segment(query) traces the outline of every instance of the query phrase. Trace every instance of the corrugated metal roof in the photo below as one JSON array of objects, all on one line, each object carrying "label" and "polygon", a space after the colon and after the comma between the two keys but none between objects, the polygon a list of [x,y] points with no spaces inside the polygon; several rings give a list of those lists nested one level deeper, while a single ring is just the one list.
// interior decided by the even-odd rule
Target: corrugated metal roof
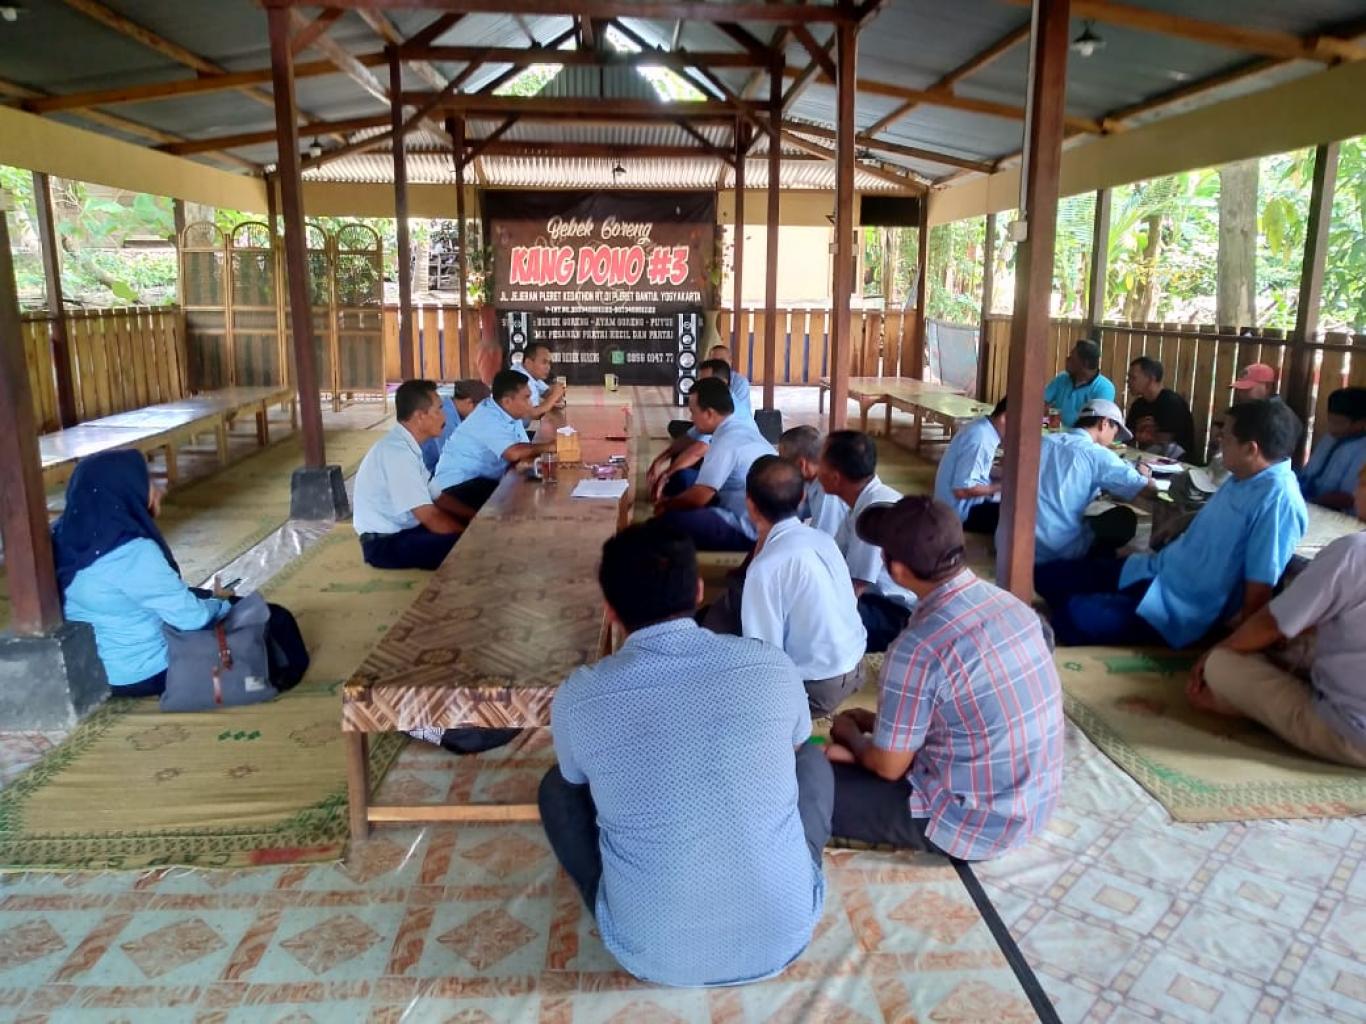
[{"label": "corrugated metal roof", "polygon": [[[553,188],[571,186],[581,188],[608,187],[639,189],[705,189],[734,187],[734,173],[714,158],[702,157],[686,160],[663,158],[604,158],[495,156],[481,158],[479,184],[497,187]],[[369,153],[344,157],[304,175],[309,180],[355,183],[387,183],[392,181],[392,158],[389,154]],[[796,160],[783,163],[780,188],[795,190],[833,190],[835,186],[835,164],[818,160]],[[438,153],[413,153],[407,159],[408,180],[413,184],[454,184],[455,177],[450,155]],[[855,188],[868,192],[896,192],[899,186],[858,169]],[[768,181],[766,159],[751,159],[746,162],[746,187],[765,189]],[[613,167],[624,167],[625,174],[613,175]]]},{"label": "corrugated metal roof", "polygon": [[[0,76],[22,85],[57,94],[190,78],[195,72],[56,0],[31,0],[16,24],[0,23]],[[913,89],[925,87],[1023,23],[1028,11],[1000,0],[888,0],[859,37],[859,77]],[[1069,61],[1068,113],[1095,118],[1249,61],[1246,52],[1098,23],[1094,28],[1108,43],[1100,56]],[[229,69],[261,68],[269,64],[265,15],[257,0],[118,0],[117,10],[153,31]],[[1308,36],[1366,15],[1366,0],[1132,0],[1145,7],[1217,22]],[[1019,149],[1022,121],[937,106],[922,106],[883,131],[889,141],[988,161]],[[236,91],[108,107],[110,112],[190,139],[271,129],[272,110]],[[548,41],[571,26],[568,16],[470,14],[443,33],[441,43],[485,47],[520,47]],[[519,124],[505,136],[509,140],[558,140],[618,145],[685,145],[689,138],[673,125],[595,126],[566,122]],[[383,105],[344,74],[302,79],[296,84],[300,105],[307,113],[333,119],[383,113]],[[552,95],[653,97],[653,88],[638,73],[624,69],[566,68],[550,87]],[[1027,56],[1023,44],[958,85],[959,94],[1019,106],[1023,101]],[[1321,64],[1290,62],[1261,75],[1225,85],[1148,117],[1157,118],[1320,70]],[[348,11],[330,28],[327,36],[355,52],[379,50],[384,42],[355,12]],[[789,116],[830,127],[835,119],[834,89],[813,83],[789,110]],[[680,25],[679,43],[690,50],[737,50],[739,45],[715,24],[697,21]],[[629,18],[624,23],[651,44],[669,46],[677,27],[671,22]],[[858,99],[856,118],[863,129],[897,105],[897,99],[864,93]],[[431,22],[440,12],[397,8],[385,12],[401,33],[408,36]],[[933,178],[948,172],[945,165],[883,153],[889,161]],[[62,120],[137,142],[138,136],[84,121],[75,112],[56,115]],[[790,38],[785,49],[791,68],[802,68],[811,61],[803,46]],[[236,154],[263,163],[275,161],[273,144],[235,150]],[[480,69],[463,88],[476,91],[504,71],[498,66]],[[714,73],[736,91],[753,72],[733,67]],[[750,24],[748,30],[766,43],[775,37],[775,25]],[[730,144],[725,126],[701,129],[718,145]],[[492,130],[498,121],[470,121],[471,138]],[[415,134],[409,145],[423,149],[441,140]],[[432,88],[408,70],[404,80],[420,90]],[[819,43],[830,38],[830,26],[811,27]],[[452,76],[462,65],[441,63],[436,70]]]}]

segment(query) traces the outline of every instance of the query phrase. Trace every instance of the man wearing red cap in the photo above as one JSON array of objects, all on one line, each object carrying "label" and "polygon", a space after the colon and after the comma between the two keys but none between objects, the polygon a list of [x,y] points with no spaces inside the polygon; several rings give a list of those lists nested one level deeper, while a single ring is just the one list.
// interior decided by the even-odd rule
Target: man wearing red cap
[{"label": "man wearing red cap", "polygon": [[1247,366],[1231,386],[1235,393],[1233,397],[1235,402],[1269,399],[1276,397],[1277,371],[1269,365],[1262,363],[1254,363]]},{"label": "man wearing red cap", "polygon": [[905,628],[888,649],[881,678],[877,715],[861,709],[836,716],[827,753],[836,771],[833,836],[905,848],[937,850],[964,860],[988,859],[1025,842],[1045,825],[1057,805],[1063,764],[1063,718],[1060,681],[1037,613],[1014,596],[978,578],[966,565],[962,526],[952,508],[926,495],[867,508],[855,523],[861,539],[881,549],[891,577],[918,598]]}]

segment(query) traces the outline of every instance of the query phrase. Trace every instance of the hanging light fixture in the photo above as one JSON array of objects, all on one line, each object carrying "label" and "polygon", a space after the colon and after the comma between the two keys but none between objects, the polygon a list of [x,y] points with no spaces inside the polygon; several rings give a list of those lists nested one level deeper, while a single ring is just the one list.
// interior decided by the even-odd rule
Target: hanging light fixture
[{"label": "hanging light fixture", "polygon": [[614,183],[620,178],[618,177],[625,175],[627,172],[626,168],[618,160],[610,171],[613,177]]},{"label": "hanging light fixture", "polygon": [[21,14],[27,13],[23,4],[15,3],[0,4],[0,19],[8,23],[13,23],[17,21]]},{"label": "hanging light fixture", "polygon": [[1092,56],[1107,45],[1105,40],[1093,31],[1093,25],[1092,21],[1085,21],[1082,32],[1070,43],[1070,49],[1080,57],[1084,59]]},{"label": "hanging light fixture", "polygon": [[323,153],[323,148],[319,139],[315,137],[307,152],[309,157],[313,159],[319,158]]}]

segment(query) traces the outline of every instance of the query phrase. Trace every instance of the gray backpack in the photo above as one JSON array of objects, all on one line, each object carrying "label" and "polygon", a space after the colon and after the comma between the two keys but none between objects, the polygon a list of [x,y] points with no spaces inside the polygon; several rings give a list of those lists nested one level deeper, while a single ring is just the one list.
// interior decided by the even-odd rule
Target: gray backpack
[{"label": "gray backpack", "polygon": [[183,631],[170,626],[163,627],[168,647],[167,687],[159,700],[162,712],[190,712],[214,710],[219,707],[251,704],[274,699],[279,691],[271,684],[267,637],[270,614],[267,603],[261,594],[254,593],[236,602],[225,616],[213,625],[199,630]]}]

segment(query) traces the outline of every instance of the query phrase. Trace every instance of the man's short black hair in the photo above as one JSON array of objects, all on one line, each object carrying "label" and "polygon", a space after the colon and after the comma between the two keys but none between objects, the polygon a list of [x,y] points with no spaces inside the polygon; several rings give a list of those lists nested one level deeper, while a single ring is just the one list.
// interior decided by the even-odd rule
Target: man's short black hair
[{"label": "man's short black hair", "polygon": [[1145,355],[1132,360],[1130,367],[1136,367],[1143,373],[1157,382],[1162,382],[1164,375],[1164,367],[1161,362]]},{"label": "man's short black hair", "polygon": [[495,402],[500,403],[507,397],[514,394],[523,387],[529,388],[528,378],[520,372],[513,370],[502,370],[495,375],[492,384],[491,392]]},{"label": "man's short black hair", "polygon": [[717,377],[699,379],[690,393],[696,397],[700,409],[713,411],[725,415],[733,415],[735,408],[734,401],[726,382]]},{"label": "man's short black hair", "polygon": [[803,458],[815,463],[820,459],[822,441],[821,432],[811,425],[800,425],[790,428],[782,433],[778,441],[778,451],[786,457],[794,459]]},{"label": "man's short black hair", "polygon": [[1091,370],[1099,370],[1101,349],[1097,341],[1090,339],[1079,339],[1074,346],[1074,352],[1084,367]]},{"label": "man's short black hair", "polygon": [[1327,412],[1343,416],[1349,420],[1354,422],[1366,420],[1366,387],[1347,387],[1335,391],[1330,394],[1327,401]]},{"label": "man's short black hair", "polygon": [[1008,396],[1003,396],[996,404],[991,414],[991,418],[999,417],[1007,412],[1008,404]]},{"label": "man's short black hair", "polygon": [[755,460],[748,471],[746,479],[746,493],[764,519],[771,523],[776,523],[796,516],[804,495],[805,482],[795,465],[775,455],[765,455]]},{"label": "man's short black hair", "polygon": [[874,441],[867,433],[851,430],[839,430],[829,434],[822,453],[822,459],[849,481],[859,481],[868,479],[876,473],[877,461],[877,449]]},{"label": "man's short black hair", "polygon": [[452,387],[452,397],[456,400],[467,400],[477,403],[481,402],[490,395],[490,388],[482,380],[474,379],[464,379],[453,382]]},{"label": "man's short black hair", "polygon": [[1302,425],[1295,413],[1283,402],[1263,399],[1243,402],[1231,406],[1224,414],[1234,436],[1242,443],[1256,443],[1263,458],[1274,463],[1291,456],[1301,436]]},{"label": "man's short black hair", "polygon": [[523,354],[523,359],[531,359],[535,357],[536,353],[542,350],[553,356],[553,347],[545,341],[533,340],[526,345]]},{"label": "man's short black hair", "polygon": [[425,411],[431,406],[437,394],[437,386],[434,381],[426,379],[411,379],[402,383],[397,390],[395,396],[395,412],[398,422],[406,422],[418,413]]},{"label": "man's short black hair", "polygon": [[692,614],[696,610],[698,575],[696,550],[691,537],[657,519],[627,527],[604,542],[599,570],[599,584],[606,601],[629,632],[666,620]]},{"label": "man's short black hair", "polygon": [[732,378],[732,370],[729,363],[721,359],[708,359],[699,364],[699,371],[706,370],[714,377],[721,379],[729,386]]}]

